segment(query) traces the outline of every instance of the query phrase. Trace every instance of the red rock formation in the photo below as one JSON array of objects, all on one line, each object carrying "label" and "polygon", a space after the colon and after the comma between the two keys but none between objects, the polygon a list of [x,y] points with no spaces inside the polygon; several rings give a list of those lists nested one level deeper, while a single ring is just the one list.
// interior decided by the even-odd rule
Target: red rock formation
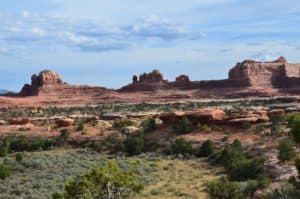
[{"label": "red rock formation", "polygon": [[281,57],[276,60],[272,62],[259,62],[251,60],[246,60],[241,63],[237,63],[236,66],[229,71],[229,79],[234,80],[243,80],[249,83],[248,87],[254,87],[271,88],[278,87],[278,82],[282,82],[285,78],[294,77],[300,78],[300,64],[292,64],[288,63],[284,57]]},{"label": "red rock formation", "polygon": [[61,79],[59,74],[56,73],[49,70],[44,70],[39,73],[39,75],[33,75],[31,79],[31,84],[26,84],[22,89],[19,95],[24,96],[28,96],[49,95],[54,95],[59,96],[63,95],[65,96],[80,95],[84,95],[88,94],[93,95],[98,95],[104,92],[104,91],[108,91],[108,89],[101,87],[79,86],[70,85],[66,83],[63,83]]},{"label": "red rock formation", "polygon": [[44,70],[39,73],[39,75],[34,74],[31,78],[31,84],[26,84],[22,89],[20,94],[23,96],[34,96],[39,94],[41,88],[45,86],[54,86],[61,85],[63,84],[59,74],[56,73],[49,70]]},{"label": "red rock formation", "polygon": [[166,80],[164,80],[163,75],[157,70],[153,70],[152,72],[148,73],[144,73],[139,76],[139,80],[135,74],[132,79],[133,79],[132,83],[126,86],[121,88],[120,91],[125,92],[145,91],[153,91],[163,89],[167,89],[172,88],[168,85],[168,81]]}]

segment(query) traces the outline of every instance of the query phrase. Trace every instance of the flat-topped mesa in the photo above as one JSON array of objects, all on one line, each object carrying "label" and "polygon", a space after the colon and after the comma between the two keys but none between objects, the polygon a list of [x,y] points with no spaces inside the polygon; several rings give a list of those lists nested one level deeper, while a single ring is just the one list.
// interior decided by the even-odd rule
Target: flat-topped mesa
[{"label": "flat-topped mesa", "polygon": [[280,57],[274,61],[270,62],[260,62],[252,60],[246,60],[240,63],[237,63],[235,67],[232,68],[229,72],[229,79],[234,80],[242,80],[248,83],[248,87],[270,88],[275,87],[279,87],[278,82],[282,82],[283,80],[292,77],[300,78],[300,64],[294,64],[288,63],[284,57]]},{"label": "flat-topped mesa", "polygon": [[139,76],[139,79],[135,74],[132,79],[132,83],[128,85],[121,88],[120,91],[130,92],[141,91],[153,91],[162,89],[166,89],[170,88],[170,87],[167,80],[164,80],[162,73],[158,70],[153,70],[152,72],[148,73],[144,73]]}]

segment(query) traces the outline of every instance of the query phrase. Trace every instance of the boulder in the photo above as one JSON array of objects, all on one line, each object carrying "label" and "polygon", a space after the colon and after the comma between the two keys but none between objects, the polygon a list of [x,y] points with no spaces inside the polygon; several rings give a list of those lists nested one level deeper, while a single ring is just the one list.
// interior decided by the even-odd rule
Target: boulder
[{"label": "boulder", "polygon": [[6,125],[7,123],[8,122],[4,120],[0,120],[0,125]]}]

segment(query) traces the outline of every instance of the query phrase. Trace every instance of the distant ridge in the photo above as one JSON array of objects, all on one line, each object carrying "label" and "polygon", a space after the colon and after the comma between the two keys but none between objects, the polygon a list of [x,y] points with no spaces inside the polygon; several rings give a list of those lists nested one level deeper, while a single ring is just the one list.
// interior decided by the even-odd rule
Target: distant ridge
[{"label": "distant ridge", "polygon": [[156,69],[149,73],[144,73],[138,76],[134,75],[131,83],[116,90],[104,88],[106,87],[76,86],[63,82],[59,74],[49,70],[42,71],[37,75],[31,76],[31,84],[25,84],[18,96],[70,96],[85,96],[98,97],[104,94],[110,94],[107,99],[118,99],[121,95],[124,99],[129,93],[138,94],[149,92],[158,92],[174,94],[176,99],[176,92],[193,91],[192,95],[196,98],[207,97],[225,97],[234,98],[250,96],[273,96],[289,94],[300,94],[300,64],[289,63],[283,56],[277,59],[269,62],[262,62],[254,60],[246,60],[239,62],[233,67],[229,71],[227,79],[215,80],[200,80],[192,81],[187,75],[183,74],[176,77],[175,81],[166,80],[161,72]]},{"label": "distant ridge", "polygon": [[11,91],[4,89],[0,89],[0,94],[6,94],[10,92],[11,92]]}]

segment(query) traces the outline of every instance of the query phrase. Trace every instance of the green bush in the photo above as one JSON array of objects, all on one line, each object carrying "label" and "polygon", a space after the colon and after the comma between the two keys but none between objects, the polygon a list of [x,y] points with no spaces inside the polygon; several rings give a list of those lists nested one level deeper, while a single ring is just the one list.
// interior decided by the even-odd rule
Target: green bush
[{"label": "green bush", "polygon": [[62,129],[60,132],[60,134],[58,138],[57,139],[57,144],[60,145],[64,145],[68,143],[68,141],[70,134],[70,130],[68,129]]},{"label": "green bush", "polygon": [[291,131],[292,134],[296,142],[299,143],[300,141],[300,117],[297,117],[293,119],[291,126],[292,126]]},{"label": "green bush", "polygon": [[156,122],[154,118],[149,118],[144,121],[142,123],[143,128],[145,132],[149,132],[154,131],[157,127],[157,126]]},{"label": "green bush", "polygon": [[91,169],[91,170],[82,176],[76,179],[70,180],[65,183],[64,194],[63,192],[64,199],[97,198],[128,198],[132,192],[139,192],[143,187],[143,183],[140,175],[134,168],[129,168],[124,171],[122,171],[118,164],[113,161],[109,161],[105,166],[98,168]]},{"label": "green bush", "polygon": [[254,193],[258,190],[260,189],[264,189],[268,187],[271,183],[271,179],[265,176],[261,176],[256,180],[252,180],[248,181],[246,186],[243,191],[243,193],[244,195],[249,197],[252,198]]},{"label": "green bush", "polygon": [[216,148],[215,144],[210,140],[208,140],[204,142],[198,150],[196,155],[199,157],[206,157],[212,155],[214,152],[215,154]]},{"label": "green bush", "polygon": [[90,145],[92,149],[93,149],[99,152],[104,151],[109,151],[112,153],[118,152],[120,151],[124,151],[124,147],[123,142],[119,135],[115,133],[113,133],[104,138],[104,139],[100,141],[94,142]]},{"label": "green bush", "polygon": [[133,133],[135,134],[128,135],[126,139],[123,143],[124,144],[124,148],[126,153],[131,156],[133,155],[137,155],[143,152],[144,146],[144,136],[140,133]]},{"label": "green bush", "polygon": [[55,144],[54,141],[42,138],[43,137],[38,137],[28,138],[21,136],[12,136],[8,138],[10,141],[10,151],[27,151],[44,150],[48,149],[54,145]]},{"label": "green bush", "polygon": [[0,156],[3,157],[8,155],[10,147],[10,143],[11,144],[9,139],[5,138],[1,138],[0,141]]},{"label": "green bush", "polygon": [[280,141],[278,149],[279,149],[279,153],[278,157],[282,162],[287,161],[293,160],[296,156],[296,153],[293,147],[294,147],[294,144],[292,140],[288,139],[285,139]]},{"label": "green bush", "polygon": [[249,158],[247,157],[239,140],[235,140],[232,144],[228,144],[220,151],[216,153],[211,157],[213,161],[221,165],[225,168],[228,173],[230,179],[235,180],[241,181],[251,179],[256,179],[256,178],[264,173],[264,160],[262,159],[257,159]]},{"label": "green bush", "polygon": [[173,127],[176,133],[181,134],[186,134],[191,132],[192,131],[191,124],[190,120],[186,117],[183,118],[183,119],[178,122],[178,124],[175,124]]},{"label": "green bush", "polygon": [[211,199],[244,199],[245,197],[243,195],[241,188],[239,184],[234,182],[231,182],[227,179],[223,177],[220,179],[209,182],[205,185],[205,190],[208,194]]},{"label": "green bush", "polygon": [[264,160],[259,158],[260,159],[245,159],[237,160],[234,162],[232,162],[232,163],[228,169],[228,173],[230,177],[230,179],[235,180],[242,181],[250,179],[255,179],[262,175],[264,166],[263,161],[264,163]]},{"label": "green bush", "polygon": [[171,144],[167,149],[167,153],[172,154],[188,154],[192,153],[192,147],[191,143],[183,138],[178,138],[173,142]]},{"label": "green bush", "polygon": [[80,122],[77,126],[76,131],[83,131],[85,126],[84,123],[85,122]]},{"label": "green bush", "polygon": [[11,172],[11,170],[6,166],[2,164],[0,164],[0,179],[4,179],[10,176]]},{"label": "green bush", "polygon": [[17,153],[15,157],[15,158],[17,162],[21,162],[23,159],[23,155],[21,153]]}]

